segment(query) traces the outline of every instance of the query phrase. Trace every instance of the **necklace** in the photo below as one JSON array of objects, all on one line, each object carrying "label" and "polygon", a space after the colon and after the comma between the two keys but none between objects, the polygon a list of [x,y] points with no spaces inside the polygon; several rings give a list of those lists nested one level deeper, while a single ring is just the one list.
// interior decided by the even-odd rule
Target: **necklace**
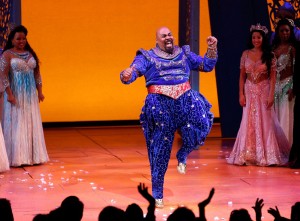
[{"label": "necklace", "polygon": [[174,46],[173,53],[171,54],[168,53],[163,51],[158,47],[156,47],[152,49],[156,55],[162,58],[168,59],[172,59],[176,57],[181,51],[181,50],[178,46]]},{"label": "necklace", "polygon": [[15,55],[24,60],[27,60],[30,55],[31,54],[27,51],[23,52],[15,52],[11,50],[10,51],[11,53]]}]

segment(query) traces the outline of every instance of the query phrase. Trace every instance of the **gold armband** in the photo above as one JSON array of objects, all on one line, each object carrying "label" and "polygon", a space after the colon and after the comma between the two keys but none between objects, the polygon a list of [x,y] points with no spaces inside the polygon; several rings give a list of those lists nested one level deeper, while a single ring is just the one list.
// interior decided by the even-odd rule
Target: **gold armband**
[{"label": "gold armband", "polygon": [[213,59],[217,57],[217,48],[215,47],[208,47],[206,54],[206,57],[211,58]]}]

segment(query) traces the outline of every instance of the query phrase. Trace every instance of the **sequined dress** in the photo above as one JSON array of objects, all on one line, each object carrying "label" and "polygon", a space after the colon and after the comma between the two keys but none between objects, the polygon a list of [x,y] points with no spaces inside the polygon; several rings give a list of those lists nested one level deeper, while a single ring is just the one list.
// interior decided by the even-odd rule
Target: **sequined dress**
[{"label": "sequined dress", "polygon": [[8,170],[9,170],[9,165],[6,149],[4,140],[1,125],[0,128],[0,172],[2,172]]},{"label": "sequined dress", "polygon": [[291,46],[287,53],[278,55],[280,56],[277,59],[276,79],[275,90],[275,97],[274,106],[276,115],[283,130],[286,136],[289,141],[290,147],[293,142],[293,125],[294,111],[295,97],[289,102],[288,97],[287,91],[293,88],[293,77],[292,75],[281,80],[281,74],[288,70],[293,71],[294,59],[291,52]]},{"label": "sequined dress", "polygon": [[[3,136],[2,127],[0,124],[0,172],[2,172],[8,170],[9,170],[9,163],[8,161],[6,149],[4,140]],[[2,53],[2,49],[0,49],[0,53]],[[1,92],[1,83],[0,85],[0,90]],[[3,90],[2,91],[4,90],[4,87],[2,87]],[[0,56],[1,58],[1,54]],[[3,96],[2,94],[1,96]]]},{"label": "sequined dress", "polygon": [[[248,58],[248,53],[244,52],[241,59],[241,68],[244,67],[247,73],[247,77],[244,88],[244,92],[246,99],[246,106],[243,107],[243,114],[239,130],[231,153],[227,161],[229,164],[244,165],[256,165],[261,166],[278,165],[285,165],[288,161],[290,146],[281,128],[277,119],[273,108],[266,109],[266,103],[268,99],[270,86],[270,79],[261,80],[256,83],[255,79],[259,79],[263,74],[267,74],[267,66],[260,61],[255,62]],[[274,59],[272,63],[272,71],[275,72],[276,60]],[[252,79],[253,81],[248,80],[248,74]]]},{"label": "sequined dress", "polygon": [[40,75],[34,75],[34,69],[36,66],[36,62],[32,55],[28,52],[23,54],[18,54],[10,50],[6,50],[2,55],[0,65],[2,84],[0,87],[2,90],[9,85],[15,98],[16,98],[17,104],[13,105],[7,101],[7,94],[4,93],[3,127],[3,131],[8,157],[9,162],[11,166],[31,165],[43,163],[49,160],[46,148],[38,100],[36,89],[36,85],[40,81]]}]

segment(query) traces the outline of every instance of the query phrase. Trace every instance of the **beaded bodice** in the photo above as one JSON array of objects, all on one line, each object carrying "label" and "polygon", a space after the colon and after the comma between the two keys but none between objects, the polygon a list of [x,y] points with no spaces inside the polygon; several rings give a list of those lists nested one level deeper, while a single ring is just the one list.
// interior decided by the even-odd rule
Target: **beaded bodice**
[{"label": "beaded bodice", "polygon": [[279,79],[283,76],[291,76],[293,71],[294,59],[291,52],[292,48],[291,46],[287,49],[289,50],[285,53],[281,53],[277,58],[277,68],[276,70],[277,74],[277,78]]},{"label": "beaded bodice", "polygon": [[36,69],[37,65],[37,62],[30,52],[26,51],[22,53],[18,53],[11,50],[8,50],[3,53],[1,58],[0,61],[0,91],[4,91],[6,87],[10,86],[10,79],[14,79],[17,76],[33,76],[37,85],[42,85],[42,81],[41,76],[39,70]]},{"label": "beaded bodice", "polygon": [[250,74],[253,79],[257,79],[261,74],[267,74],[267,67],[265,63],[261,63],[263,62],[261,60],[255,61],[254,61],[247,57],[245,60],[245,67],[246,73]]},{"label": "beaded bodice", "polygon": [[260,59],[256,61],[251,60],[248,55],[249,51],[245,52],[247,53],[243,53],[241,60],[240,66],[241,68],[245,68],[245,72],[247,73],[247,79],[254,83],[258,83],[256,82],[263,76],[268,76],[268,72],[266,64],[262,63],[261,59]]},{"label": "beaded bodice", "polygon": [[[261,79],[265,79],[268,78],[268,71],[266,63],[262,63],[261,59],[254,61],[249,58],[248,53],[250,51],[245,51],[247,52],[244,52],[241,58],[240,66],[241,68],[245,68],[245,72],[247,73],[247,79],[254,83],[258,83]],[[276,60],[275,58],[273,62],[272,60],[272,66],[271,68],[275,69],[276,67]]]},{"label": "beaded bodice", "polygon": [[16,58],[12,58],[11,61],[11,67],[13,71],[22,72],[28,72],[33,70],[36,66],[36,62],[34,58],[32,57],[27,61],[26,61],[22,59]]},{"label": "beaded bodice", "polygon": [[291,60],[289,52],[288,54],[282,54],[278,57],[277,61],[278,59],[277,67],[277,71],[280,72],[285,69],[288,65],[291,66]]},{"label": "beaded bodice", "polygon": [[8,51],[13,55],[12,57],[10,63],[11,61],[11,68],[13,72],[28,72],[33,70],[36,66],[36,60],[31,55],[29,52],[21,53],[17,53],[12,51]]}]

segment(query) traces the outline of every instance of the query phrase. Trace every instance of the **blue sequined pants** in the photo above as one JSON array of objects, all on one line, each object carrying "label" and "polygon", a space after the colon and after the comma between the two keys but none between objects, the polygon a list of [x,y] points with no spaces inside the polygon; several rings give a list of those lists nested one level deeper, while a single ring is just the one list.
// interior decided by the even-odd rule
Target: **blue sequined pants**
[{"label": "blue sequined pants", "polygon": [[152,188],[152,194],[155,199],[163,199],[163,190],[164,178],[168,165],[175,133],[179,129],[181,133],[183,144],[176,154],[178,162],[186,163],[188,155],[195,149],[204,144],[205,139],[210,131],[213,120],[213,115],[210,111],[211,105],[198,91],[190,90],[177,99],[176,100],[167,96],[158,94],[148,94],[146,98],[144,107],[140,116],[140,120],[146,141],[151,170]]}]

